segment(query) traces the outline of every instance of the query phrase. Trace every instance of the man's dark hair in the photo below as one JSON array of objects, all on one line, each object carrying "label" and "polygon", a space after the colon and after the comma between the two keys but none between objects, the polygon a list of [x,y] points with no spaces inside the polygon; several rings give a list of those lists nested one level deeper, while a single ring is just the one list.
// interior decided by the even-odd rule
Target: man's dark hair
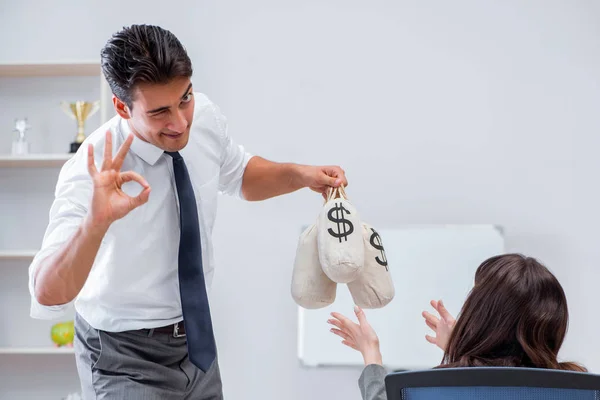
[{"label": "man's dark hair", "polygon": [[191,77],[193,72],[191,61],[185,49],[178,39],[169,31],[157,26],[147,25],[132,25],[114,34],[101,51],[101,64],[104,75],[114,95],[131,108],[136,85],[141,83],[160,84],[165,84],[178,77]]}]

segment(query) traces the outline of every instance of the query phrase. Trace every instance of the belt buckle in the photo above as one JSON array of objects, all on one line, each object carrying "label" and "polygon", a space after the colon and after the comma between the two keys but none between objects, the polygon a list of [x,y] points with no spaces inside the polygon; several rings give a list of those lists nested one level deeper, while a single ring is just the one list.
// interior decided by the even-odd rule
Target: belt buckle
[{"label": "belt buckle", "polygon": [[179,323],[175,323],[174,325],[173,332],[173,337],[177,338],[181,337],[185,337],[186,335],[185,333],[181,334],[179,332]]}]

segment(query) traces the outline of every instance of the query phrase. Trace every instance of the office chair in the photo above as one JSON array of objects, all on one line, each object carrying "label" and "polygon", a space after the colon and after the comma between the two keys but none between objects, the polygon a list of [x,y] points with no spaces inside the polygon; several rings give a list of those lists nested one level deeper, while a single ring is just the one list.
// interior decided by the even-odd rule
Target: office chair
[{"label": "office chair", "polygon": [[600,375],[578,372],[545,369],[502,367],[474,367],[470,368],[443,368],[420,371],[397,372],[389,374],[385,379],[386,391],[388,400],[531,400],[600,400]]}]

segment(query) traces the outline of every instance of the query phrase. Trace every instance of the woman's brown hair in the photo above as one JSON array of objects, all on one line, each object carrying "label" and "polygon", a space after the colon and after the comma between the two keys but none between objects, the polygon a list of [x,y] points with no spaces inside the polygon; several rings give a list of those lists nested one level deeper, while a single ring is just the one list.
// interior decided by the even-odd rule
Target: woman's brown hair
[{"label": "woman's brown hair", "polygon": [[587,370],[583,367],[575,363],[557,361],[557,356],[566,334],[568,325],[568,311],[566,297],[562,287],[554,275],[543,265],[534,259],[517,254],[508,254],[493,257],[485,261],[478,267],[475,277],[475,283],[461,310],[453,329],[440,367],[510,366],[582,371]]}]

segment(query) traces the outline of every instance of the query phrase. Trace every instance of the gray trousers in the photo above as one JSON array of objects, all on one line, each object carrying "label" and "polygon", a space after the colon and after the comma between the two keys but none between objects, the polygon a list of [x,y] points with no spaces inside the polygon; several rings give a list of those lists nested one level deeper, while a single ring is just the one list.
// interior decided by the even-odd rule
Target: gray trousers
[{"label": "gray trousers", "polygon": [[96,330],[87,323],[80,315],[75,314],[75,333],[74,346],[77,368],[81,383],[83,400],[99,399],[164,400],[196,399],[201,400],[223,400],[221,379],[217,359],[205,374],[189,361],[185,337],[175,337],[171,334],[161,333],[145,330],[114,333]]}]

